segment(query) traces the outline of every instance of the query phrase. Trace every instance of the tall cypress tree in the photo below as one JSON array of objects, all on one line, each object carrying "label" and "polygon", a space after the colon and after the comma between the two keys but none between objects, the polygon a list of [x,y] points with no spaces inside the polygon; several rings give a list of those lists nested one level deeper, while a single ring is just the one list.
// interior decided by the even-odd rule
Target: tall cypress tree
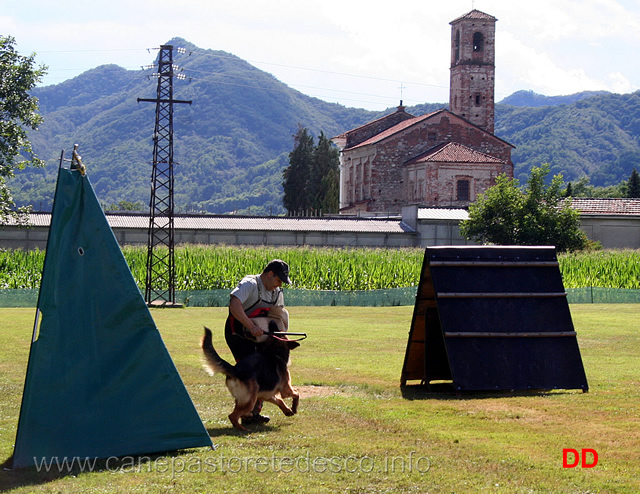
[{"label": "tall cypress tree", "polygon": [[313,137],[309,135],[308,130],[300,126],[294,138],[294,149],[289,155],[289,165],[283,172],[283,187],[284,191],[283,204],[289,213],[312,210],[333,213],[338,211],[339,205],[339,151],[321,131],[317,146],[314,145]]},{"label": "tall cypress tree", "polygon": [[311,173],[312,179],[310,183],[309,195],[312,199],[312,207],[315,209],[333,213],[338,211],[338,205],[337,198],[339,183],[339,154],[338,150],[325,135],[322,131],[318,140],[318,144],[314,150],[313,168]]},{"label": "tall cypress tree", "polygon": [[308,193],[310,174],[312,168],[314,149],[313,137],[309,135],[308,130],[300,125],[297,132],[294,136],[294,149],[289,155],[289,165],[283,172],[283,186],[284,192],[283,201],[283,205],[289,213],[310,209],[311,203]]},{"label": "tall cypress tree", "polygon": [[632,198],[640,198],[640,175],[635,167],[632,171],[627,183],[627,197]]}]

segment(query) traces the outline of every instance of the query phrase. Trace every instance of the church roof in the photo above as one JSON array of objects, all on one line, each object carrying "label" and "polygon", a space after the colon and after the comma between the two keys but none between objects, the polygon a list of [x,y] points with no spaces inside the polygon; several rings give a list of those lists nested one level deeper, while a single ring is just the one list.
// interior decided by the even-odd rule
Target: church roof
[{"label": "church roof", "polygon": [[466,122],[468,125],[476,127],[480,130],[490,135],[494,138],[512,147],[515,147],[513,145],[490,133],[461,116],[451,112],[446,109],[442,109],[420,116],[407,119],[353,146],[347,148],[344,150],[350,150],[378,143],[389,137],[442,113],[446,113]]},{"label": "church roof", "polygon": [[405,114],[407,119],[411,119],[415,118],[413,115],[405,111],[405,106],[401,106],[397,108],[396,112],[390,113],[372,121],[366,123],[360,126],[350,130],[344,132],[333,138],[334,139],[347,137],[348,135],[369,127],[374,127],[381,122],[391,119],[394,116],[400,113]]},{"label": "church roof", "polygon": [[500,159],[473,149],[457,142],[449,142],[445,144],[440,144],[417,156],[406,162],[407,166],[416,163],[423,163],[427,161],[439,163],[506,163],[506,161]]},{"label": "church roof", "polygon": [[466,19],[480,20],[493,21],[498,21],[495,17],[475,9],[466,14],[457,18],[449,23],[453,24],[461,20]]},{"label": "church roof", "polygon": [[465,163],[472,163],[503,164],[506,162],[498,158],[472,149],[466,146],[456,142],[441,144],[432,148],[426,152],[411,159],[405,164],[412,164],[428,162]]},{"label": "church roof", "polygon": [[353,149],[364,146],[377,143],[401,131],[425,120],[445,110],[444,109],[417,117],[412,118],[405,120],[386,130],[377,134],[370,138],[348,149]]}]

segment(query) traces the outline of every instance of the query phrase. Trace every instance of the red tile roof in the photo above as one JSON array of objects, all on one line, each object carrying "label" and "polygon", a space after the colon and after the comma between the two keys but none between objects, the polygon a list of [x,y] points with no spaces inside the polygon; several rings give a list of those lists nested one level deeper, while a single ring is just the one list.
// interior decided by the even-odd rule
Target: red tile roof
[{"label": "red tile roof", "polygon": [[449,23],[452,24],[463,19],[472,19],[492,21],[498,21],[495,17],[475,9],[468,13],[453,20]]},{"label": "red tile roof", "polygon": [[368,127],[374,126],[380,122],[387,119],[397,113],[401,112],[407,115],[411,118],[416,118],[413,115],[405,111],[403,107],[399,107],[396,112],[385,115],[377,119],[373,120],[353,129],[346,131],[341,134],[337,136],[333,137],[333,139],[346,138],[349,134],[354,133]]},{"label": "red tile roof", "polygon": [[436,114],[446,110],[437,110],[437,111],[420,116],[405,120],[374,136],[369,139],[354,146],[348,149],[353,149],[364,146],[377,143],[384,139],[410,127]]},{"label": "red tile roof", "polygon": [[[484,132],[488,132],[486,130],[481,128],[462,117],[445,109],[441,109],[424,115],[407,119],[384,131],[371,137],[371,138],[351,147],[346,148],[345,151],[354,149],[368,145],[375,144],[393,135],[411,127],[439,114],[445,112],[453,117],[458,118],[464,121],[468,124],[479,129]],[[513,148],[514,146],[493,134],[487,133],[497,140],[506,144]]]},{"label": "red tile roof", "polygon": [[572,208],[579,210],[582,215],[612,215],[635,216],[640,216],[640,199],[634,198],[572,198]]},{"label": "red tile roof", "polygon": [[505,161],[495,157],[472,149],[459,143],[451,142],[452,143],[441,144],[410,160],[407,164],[430,162],[463,163],[495,163],[504,164]]}]

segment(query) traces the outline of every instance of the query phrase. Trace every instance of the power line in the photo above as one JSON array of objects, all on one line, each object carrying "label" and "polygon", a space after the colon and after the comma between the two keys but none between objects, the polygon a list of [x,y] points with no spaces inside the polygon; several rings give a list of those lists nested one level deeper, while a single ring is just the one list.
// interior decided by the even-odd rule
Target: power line
[{"label": "power line", "polygon": [[[288,84],[282,83],[286,88],[280,88],[270,87],[254,84],[244,84],[233,82],[224,82],[216,79],[219,77],[225,77],[254,82],[253,78],[228,74],[221,72],[209,72],[185,68],[184,72],[188,74],[193,73],[200,73],[207,77],[199,77],[188,75],[187,78],[194,81],[209,81],[216,84],[229,86],[242,87],[278,92],[285,92],[287,88],[299,88],[327,91],[349,95],[353,95],[377,98],[393,101],[398,99],[393,96],[382,96],[375,94],[313,86],[298,84]],[[380,101],[368,101],[341,97],[340,99],[344,100],[374,104],[386,104]],[[313,97],[321,97],[304,92],[305,95]],[[423,103],[422,101],[416,100],[406,100],[418,103]]]},{"label": "power line", "polygon": [[[197,50],[185,50],[190,54],[195,54],[203,56],[247,62],[251,64],[267,65],[303,71],[307,71],[375,81],[395,83],[405,83],[411,86],[429,87],[447,90],[448,86],[444,86],[424,83],[401,81],[394,79],[378,77],[312,68],[286,64],[253,60],[246,60],[234,55],[224,55],[196,49]],[[377,98],[387,101],[394,101],[399,99],[395,96],[386,96],[355,91],[350,91],[328,87],[309,86],[292,83],[285,83],[280,81],[288,87],[306,89],[312,89],[316,91],[327,91],[333,93],[350,94],[358,96]],[[40,54],[53,53],[78,53],[130,51],[145,51],[149,52],[158,48],[136,49],[82,50],[52,50],[39,52]],[[249,78],[216,72],[207,72],[194,69],[184,69],[211,76],[224,76],[247,80],[252,80]],[[343,97],[341,95],[340,100],[368,104],[386,105],[385,102]],[[306,95],[326,100],[331,98],[331,96],[308,94]],[[407,101],[418,104],[426,102],[416,99],[407,99]],[[62,68],[55,71],[90,70],[92,69],[66,69]],[[261,88],[254,85],[237,85],[241,87]],[[48,78],[56,78],[49,74]],[[128,69],[132,67],[123,67]],[[225,84],[234,85],[229,83]]]}]

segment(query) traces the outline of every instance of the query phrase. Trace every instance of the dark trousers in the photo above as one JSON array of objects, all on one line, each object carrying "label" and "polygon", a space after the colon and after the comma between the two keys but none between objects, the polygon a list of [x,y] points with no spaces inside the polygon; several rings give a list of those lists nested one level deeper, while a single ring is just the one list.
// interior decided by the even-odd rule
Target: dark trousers
[{"label": "dark trousers", "polygon": [[256,342],[250,340],[244,337],[244,326],[230,315],[227,319],[225,325],[225,340],[234,357],[236,362],[256,352],[257,350]]},{"label": "dark trousers", "polygon": [[[225,339],[236,361],[236,362],[256,352],[257,350],[257,344],[243,336],[244,326],[230,315],[227,319],[225,325]],[[258,400],[252,412],[254,416],[259,414],[262,408],[262,401]]]}]

